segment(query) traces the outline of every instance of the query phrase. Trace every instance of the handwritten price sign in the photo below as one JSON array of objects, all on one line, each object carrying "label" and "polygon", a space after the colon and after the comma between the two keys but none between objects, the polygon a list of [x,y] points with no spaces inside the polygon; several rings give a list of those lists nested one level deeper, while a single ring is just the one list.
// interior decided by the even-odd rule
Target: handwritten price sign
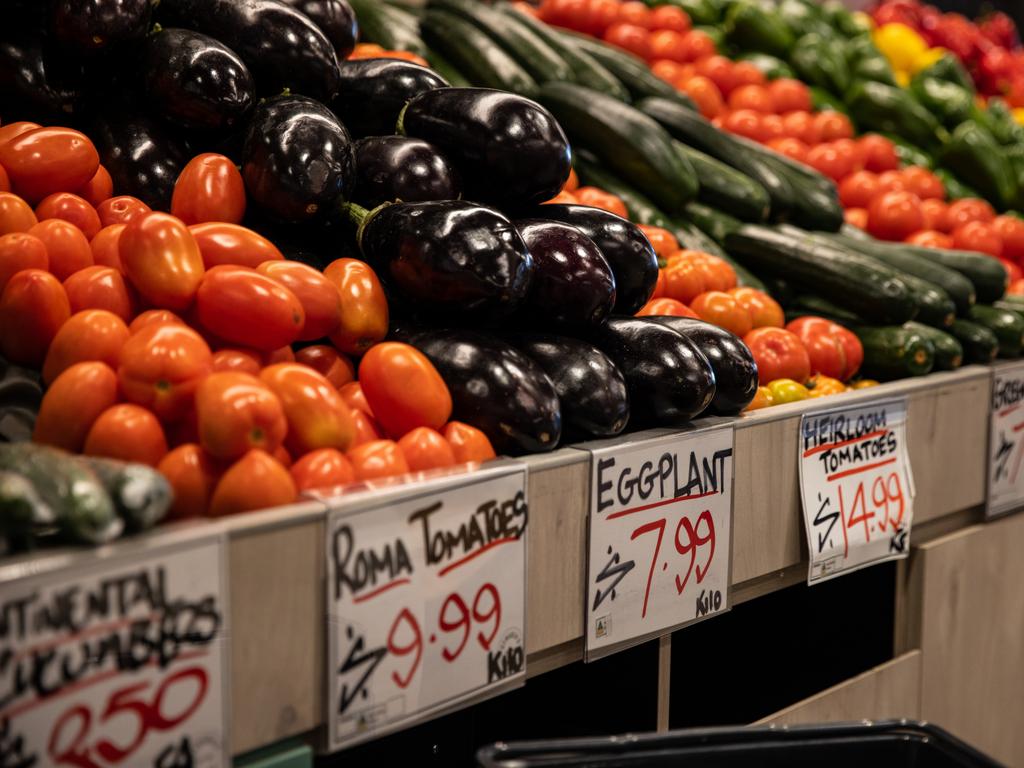
[{"label": "handwritten price sign", "polygon": [[1024,457],[1024,382],[1024,362],[996,366],[993,372],[993,386],[990,422],[990,448],[988,470],[988,492],[986,514],[990,517],[1005,513],[1024,506],[1024,474],[1021,470]]},{"label": "handwritten price sign", "polygon": [[906,442],[906,400],[899,399],[808,414],[802,416],[799,463],[802,504],[810,558],[808,583],[812,584],[884,561],[907,557],[913,512],[913,482]]},{"label": "handwritten price sign", "polygon": [[728,608],[731,543],[733,429],[726,426],[699,431],[592,449],[586,620],[586,650],[589,661]]},{"label": "handwritten price sign", "polygon": [[210,767],[231,765],[226,734],[226,607],[224,602],[222,542],[217,536],[184,532],[167,534],[103,550],[5,566],[0,573],[0,764],[5,768],[149,766],[156,768]]},{"label": "handwritten price sign", "polygon": [[334,500],[327,526],[329,699],[327,717],[331,750],[384,735],[525,681],[525,536],[528,517],[525,467],[512,463],[373,494]]}]

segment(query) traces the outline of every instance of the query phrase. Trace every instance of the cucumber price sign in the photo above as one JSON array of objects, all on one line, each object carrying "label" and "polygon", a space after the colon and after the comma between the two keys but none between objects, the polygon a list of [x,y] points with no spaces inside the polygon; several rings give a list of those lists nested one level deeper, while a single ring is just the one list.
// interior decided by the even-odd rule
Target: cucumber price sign
[{"label": "cucumber price sign", "polygon": [[987,504],[985,513],[990,517],[1009,512],[1024,506],[1024,415],[1024,363],[998,364],[993,371],[993,385],[990,418]]},{"label": "cucumber price sign", "polygon": [[527,505],[525,465],[510,462],[367,494],[324,499],[330,506],[327,528],[327,658],[328,684],[327,717],[330,749],[336,750],[392,732],[525,682],[525,605]]},{"label": "cucumber price sign", "polygon": [[40,561],[16,562],[0,568],[0,763],[4,768],[137,766],[170,768],[230,766],[230,751],[226,733],[227,689],[227,616],[222,536],[180,530],[93,551],[51,556]]},{"label": "cucumber price sign", "polygon": [[588,535],[588,572],[585,621],[586,658],[592,660],[728,609],[730,571],[733,468],[733,427],[718,426],[690,432],[673,434],[591,449],[591,482]]},{"label": "cucumber price sign", "polygon": [[913,513],[914,486],[906,441],[907,408],[905,399],[893,399],[805,414],[801,420],[798,458],[802,505],[810,558],[808,583],[813,584],[877,563],[907,556]]}]

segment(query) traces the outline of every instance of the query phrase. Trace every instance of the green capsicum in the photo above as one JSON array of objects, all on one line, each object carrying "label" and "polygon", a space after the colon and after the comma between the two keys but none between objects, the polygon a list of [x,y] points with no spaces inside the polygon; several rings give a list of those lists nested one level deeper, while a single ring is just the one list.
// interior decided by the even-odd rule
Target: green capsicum
[{"label": "green capsicum", "polygon": [[789,60],[794,69],[805,82],[825,89],[841,97],[850,85],[850,74],[844,51],[835,42],[815,33],[810,33],[800,37],[796,42]]},{"label": "green capsicum", "polygon": [[893,86],[897,85],[891,64],[883,55],[879,54],[874,56],[863,56],[851,67],[851,75],[854,80],[869,80]]},{"label": "green capsicum", "polygon": [[741,51],[748,52],[754,51],[766,53],[782,58],[787,58],[794,45],[795,38],[791,31],[779,16],[752,2],[742,0],[732,5],[726,15],[725,25],[727,41]]},{"label": "green capsicum", "polygon": [[849,114],[846,106],[841,99],[825,90],[816,86],[810,86],[810,91],[812,99],[812,104],[814,111],[832,110],[845,114]]},{"label": "green capsicum", "polygon": [[776,57],[766,54],[757,52],[744,54],[738,58],[742,61],[747,61],[751,63],[761,71],[768,79],[787,78],[795,78],[795,74],[792,69],[787,63]]},{"label": "green capsicum", "polygon": [[884,134],[886,138],[893,142],[898,157],[902,165],[910,165],[923,167],[931,169],[934,168],[934,160],[928,153],[908,142],[900,136],[893,134]]},{"label": "green capsicum", "polygon": [[827,0],[821,7],[821,11],[830,24],[844,36],[848,38],[852,38],[869,34],[871,30],[868,21],[863,15],[859,16],[850,12],[840,0]]},{"label": "green capsicum", "polygon": [[975,119],[988,130],[1000,144],[1009,145],[1024,142],[1024,127],[1017,123],[1008,105],[1002,98],[995,97],[989,99],[986,110],[978,109],[974,114]]},{"label": "green capsicum", "polygon": [[860,81],[854,85],[846,95],[846,102],[851,116],[860,128],[904,136],[913,144],[929,150],[940,142],[944,131],[931,113],[904,89],[872,81]]},{"label": "green capsicum", "polygon": [[952,53],[945,53],[942,57],[921,72],[923,76],[935,78],[956,84],[972,93],[974,92],[974,84],[966,70],[957,58]]},{"label": "green capsicum", "polygon": [[944,125],[953,128],[969,118],[974,104],[973,93],[952,82],[922,74],[917,75],[911,80],[910,89],[917,100],[939,118]]},{"label": "green capsicum", "polygon": [[947,169],[939,167],[934,169],[934,172],[943,183],[946,193],[947,199],[954,200],[968,198],[978,198],[982,196],[979,193],[963,182]]},{"label": "green capsicum", "polygon": [[816,32],[827,37],[835,36],[835,31],[822,17],[818,9],[799,0],[782,0],[777,7],[776,12],[789,28],[793,35],[798,37],[811,32]]},{"label": "green capsicum", "polygon": [[968,121],[957,127],[942,152],[941,165],[950,170],[980,192],[984,198],[1001,210],[1012,207],[1018,198],[1018,184],[1009,160],[996,140],[988,131],[976,122]]}]

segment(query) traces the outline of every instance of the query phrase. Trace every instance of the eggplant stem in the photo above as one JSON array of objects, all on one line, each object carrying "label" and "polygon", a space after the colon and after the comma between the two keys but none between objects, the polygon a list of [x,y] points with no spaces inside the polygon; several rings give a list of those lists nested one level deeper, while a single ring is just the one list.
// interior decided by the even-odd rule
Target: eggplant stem
[{"label": "eggplant stem", "polygon": [[351,222],[358,227],[361,225],[368,215],[368,210],[357,204],[351,202],[343,203],[343,207]]},{"label": "eggplant stem", "polygon": [[395,134],[401,136],[405,136],[404,125],[404,117],[409,104],[408,101],[402,108],[398,116],[395,130]]}]

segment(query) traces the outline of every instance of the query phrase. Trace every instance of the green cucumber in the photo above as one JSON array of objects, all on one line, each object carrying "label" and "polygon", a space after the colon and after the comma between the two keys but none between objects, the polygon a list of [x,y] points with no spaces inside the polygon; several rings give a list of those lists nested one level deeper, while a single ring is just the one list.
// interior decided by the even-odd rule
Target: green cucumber
[{"label": "green cucumber", "polygon": [[969,315],[970,320],[991,330],[996,336],[999,348],[998,357],[1009,358],[1019,357],[1024,346],[1024,317],[1014,311],[994,307],[982,304],[977,304],[971,308]]},{"label": "green cucumber", "polygon": [[428,49],[425,57],[429,63],[431,68],[444,78],[453,87],[467,87],[472,85],[468,79],[460,72],[456,69],[454,65],[442,56],[438,52]]},{"label": "green cucumber", "polygon": [[954,370],[962,365],[964,358],[964,350],[962,344],[952,335],[947,331],[936,328],[916,322],[906,323],[904,327],[920,334],[930,341],[934,349],[935,355],[934,370]]},{"label": "green cucumber", "polygon": [[1003,298],[992,303],[992,306],[1003,309],[1007,309],[1024,315],[1024,296],[1012,294],[1006,294]]},{"label": "green cucumber", "polygon": [[931,371],[935,362],[935,350],[931,342],[925,335],[907,327],[895,326],[855,326],[851,328],[860,340],[864,351],[864,357],[860,372],[863,376],[883,381],[923,375]]},{"label": "green cucumber", "polygon": [[964,352],[964,362],[986,364],[995,359],[999,351],[999,341],[996,335],[989,328],[974,322],[960,318],[956,318],[948,331],[962,344]]},{"label": "green cucumber", "polygon": [[941,168],[934,168],[933,171],[943,183],[947,196],[950,200],[954,200],[966,198],[975,198],[980,197],[979,193],[961,181],[953,173],[946,169]]},{"label": "green cucumber", "polygon": [[798,294],[790,302],[790,307],[794,315],[814,315],[823,317],[845,325],[852,324],[863,324],[863,319],[829,301],[813,294]]},{"label": "green cucumber", "polygon": [[771,200],[766,190],[752,179],[734,168],[680,142],[676,141],[674,146],[694,167],[699,181],[698,200],[708,206],[729,211],[730,215],[744,221],[755,222],[764,222],[768,216]]},{"label": "green cucumber", "polygon": [[694,202],[687,205],[684,212],[684,216],[691,221],[700,229],[723,247],[729,234],[743,227],[743,222],[723,212],[701,203]]},{"label": "green cucumber", "polygon": [[635,108],[612,97],[575,84],[550,82],[541,85],[537,99],[552,112],[572,141],[592,151],[605,167],[627,179],[643,194],[649,197],[667,214],[674,215],[697,194],[697,178],[692,166],[676,152],[671,137],[657,122]]},{"label": "green cucumber", "polygon": [[56,523],[57,517],[55,511],[41,499],[32,481],[20,474],[6,470],[0,470],[0,536],[20,546],[27,545],[35,535],[44,532]]},{"label": "green cucumber", "polygon": [[404,50],[426,57],[427,47],[420,35],[419,22],[416,16],[403,9],[374,0],[352,0],[351,5],[356,14],[359,24],[360,39],[365,42],[377,43],[387,50]]},{"label": "green cucumber", "polygon": [[835,111],[844,114],[848,114],[848,110],[842,100],[822,88],[815,86],[811,86],[810,91],[812,99],[812,104],[814,111]]},{"label": "green cucumber", "polygon": [[459,16],[448,12],[430,9],[421,20],[421,30],[428,45],[450,61],[474,85],[504,90],[534,98],[537,93],[537,83],[520,64],[474,25]]},{"label": "green cucumber", "polygon": [[894,134],[882,134],[895,145],[896,154],[902,165],[914,165],[924,167],[930,169],[934,169],[935,161],[928,153],[901,137]]},{"label": "green cucumber", "polygon": [[164,518],[173,501],[173,492],[167,480],[161,473],[146,465],[93,457],[82,456],[78,459],[83,462],[97,475],[114,504],[118,513],[125,522],[126,530],[133,532],[149,530]]}]

